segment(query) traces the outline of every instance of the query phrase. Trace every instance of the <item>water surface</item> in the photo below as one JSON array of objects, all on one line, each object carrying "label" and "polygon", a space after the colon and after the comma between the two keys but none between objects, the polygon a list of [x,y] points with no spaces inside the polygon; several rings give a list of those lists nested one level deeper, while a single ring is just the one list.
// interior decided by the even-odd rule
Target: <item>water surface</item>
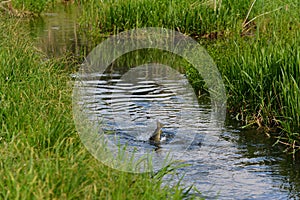
[{"label": "water surface", "polygon": [[[105,129],[114,131],[123,142],[133,146],[137,146],[141,149],[153,149],[158,148],[147,142],[149,136],[155,128],[157,119],[166,124],[163,130],[166,141],[161,148],[166,149],[176,148],[176,153],[181,147],[184,154],[180,157],[191,166],[178,170],[179,176],[185,175],[181,183],[185,187],[193,185],[200,191],[204,197],[213,199],[217,198],[222,199],[300,199],[300,164],[299,159],[295,161],[291,155],[287,155],[280,146],[273,146],[275,141],[254,130],[246,130],[240,129],[236,121],[227,120],[224,128],[220,130],[212,127],[210,118],[211,106],[209,101],[203,100],[198,106],[185,104],[180,101],[188,96],[189,92],[183,93],[180,89],[187,80],[183,74],[179,75],[176,82],[159,79],[148,81],[142,71],[134,83],[126,77],[126,72],[117,71],[108,75],[101,74],[99,79],[89,85],[90,94],[85,97],[90,106],[91,116],[97,119],[101,117],[104,122]],[[39,41],[38,46],[47,53],[58,56],[67,52],[72,52],[76,55],[80,54],[79,48],[86,45],[86,39],[80,37],[76,21],[78,16],[77,9],[73,10],[66,7],[62,7],[47,13],[40,19],[30,22],[31,33]],[[174,135],[185,134],[191,132],[192,145],[182,145],[179,140],[173,141]],[[194,120],[189,121],[189,117],[199,119],[198,123],[191,125]]]}]

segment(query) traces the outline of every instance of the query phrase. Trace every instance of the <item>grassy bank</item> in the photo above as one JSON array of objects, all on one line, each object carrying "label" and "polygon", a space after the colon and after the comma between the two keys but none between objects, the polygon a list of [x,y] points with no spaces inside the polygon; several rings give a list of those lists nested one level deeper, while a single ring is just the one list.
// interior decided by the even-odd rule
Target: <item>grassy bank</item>
[{"label": "grassy bank", "polygon": [[48,59],[41,53],[36,50],[26,33],[19,29],[20,21],[5,18],[1,13],[0,24],[1,28],[0,35],[0,152],[0,199],[182,199],[185,193],[177,186],[170,188],[163,186],[161,178],[167,171],[163,171],[152,178],[153,174],[144,174],[140,175],[124,173],[108,168],[92,157],[82,144],[76,132],[72,115],[71,99],[72,87],[69,74],[74,70],[69,66],[66,58],[54,59]]},{"label": "grassy bank", "polygon": [[300,5],[297,0],[281,1],[273,1],[269,0],[249,2],[245,0],[241,1],[233,0],[213,1],[198,1],[188,0],[182,1],[176,0],[172,1],[162,0],[155,1],[145,0],[136,0],[108,1],[82,1],[84,6],[81,22],[81,28],[96,40],[104,35],[108,35],[138,27],[164,27],[182,32],[195,38],[206,48],[217,64],[227,88],[228,98],[228,111],[230,116],[242,122],[244,127],[257,126],[268,135],[278,137],[280,142],[285,144],[294,151],[300,147],[300,137],[299,133],[300,121],[299,115],[300,111],[300,84],[299,80],[300,68],[300,22]]}]

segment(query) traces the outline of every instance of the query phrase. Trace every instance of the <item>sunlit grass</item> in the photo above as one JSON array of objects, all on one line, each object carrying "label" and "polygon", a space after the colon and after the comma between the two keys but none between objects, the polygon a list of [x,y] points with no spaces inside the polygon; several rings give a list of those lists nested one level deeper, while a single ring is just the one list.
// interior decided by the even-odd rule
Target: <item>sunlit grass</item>
[{"label": "sunlit grass", "polygon": [[[72,71],[65,58],[55,59],[48,59],[34,47],[27,34],[20,30],[18,21],[2,18],[0,25],[2,29],[0,33],[0,126],[0,199],[171,199],[181,199],[187,194],[178,186],[170,187],[162,185],[162,178],[149,173],[141,174],[124,173],[107,167],[90,155],[83,145],[76,131],[73,120],[71,103],[72,85],[70,75]],[[161,177],[169,171],[172,167],[167,167],[160,172]]]},{"label": "sunlit grass", "polygon": [[[238,20],[241,20],[242,16],[238,17],[239,12],[234,9],[225,6],[231,6],[231,2],[223,1],[224,6],[220,6],[220,9],[216,10],[204,1],[196,1],[188,0],[182,1],[178,0],[172,1],[161,0],[157,1],[143,0],[125,0],[123,1],[89,1],[83,5],[84,7],[81,26],[82,26],[84,31],[95,35],[95,32],[110,33],[112,34],[118,32],[138,27],[163,27],[177,30],[190,35],[202,35],[213,32],[229,32],[229,29],[235,29]],[[243,5],[243,7],[247,7],[246,1],[242,1],[239,5]],[[242,11],[246,11],[246,9],[242,9]]]},{"label": "sunlit grass", "polygon": [[275,127],[276,135],[283,138],[295,147],[299,147],[299,110],[299,76],[300,64],[299,57],[300,2],[295,0],[283,1],[273,1],[269,0],[259,1],[216,0],[198,1],[189,0],[183,1],[171,1],[161,0],[157,1],[141,0],[134,0],[114,1],[109,0],[105,1],[89,1],[83,2],[84,9],[80,23],[83,30],[95,39],[107,35],[134,28],[145,27],[164,27],[182,32],[193,37],[206,47],[216,62],[227,88],[228,96],[228,110],[231,116],[241,121],[248,127],[253,125],[266,128],[265,132],[269,136]]},{"label": "sunlit grass", "polygon": [[[203,41],[209,52],[214,58],[223,76],[228,92],[228,108],[231,113],[237,119],[245,122],[247,126],[254,125],[265,128],[267,134],[273,134],[272,130],[276,131],[276,137],[286,141],[293,149],[299,149],[299,130],[300,125],[299,120],[299,96],[300,92],[299,87],[299,81],[300,63],[299,17],[300,7],[291,1],[285,7],[281,6],[281,10],[276,11],[255,20],[256,25],[252,36],[242,37],[238,36],[231,38],[226,38],[216,41]],[[280,2],[273,3],[269,10],[280,7]],[[272,128],[280,128],[275,130]]]}]

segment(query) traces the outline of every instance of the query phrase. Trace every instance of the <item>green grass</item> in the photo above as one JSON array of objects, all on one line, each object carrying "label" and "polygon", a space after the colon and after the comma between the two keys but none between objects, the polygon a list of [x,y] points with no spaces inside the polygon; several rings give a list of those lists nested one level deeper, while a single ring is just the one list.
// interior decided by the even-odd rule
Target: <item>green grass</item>
[{"label": "green grass", "polygon": [[167,168],[156,174],[132,174],[120,172],[107,167],[90,155],[81,142],[74,125],[71,105],[72,85],[69,74],[75,70],[70,64],[66,58],[54,59],[47,59],[43,54],[36,50],[26,33],[19,29],[20,25],[16,20],[6,19],[2,14],[0,24],[1,28],[0,35],[0,140],[0,199],[182,199],[186,194],[178,185],[171,188],[162,185],[162,178],[172,167]]},{"label": "green grass", "polygon": [[[251,31],[253,35],[245,37],[238,36],[226,38],[217,41],[203,42],[209,52],[214,58],[222,74],[227,87],[229,110],[234,117],[245,122],[246,127],[254,124],[260,127],[268,127],[264,130],[269,134],[272,134],[272,128],[277,128],[275,136],[279,138],[284,143],[291,147],[293,152],[300,147],[299,127],[300,99],[299,81],[300,65],[300,39],[299,22],[300,18],[298,14],[300,11],[299,3],[290,1],[280,10],[265,15],[254,21],[255,25]],[[265,8],[260,12],[264,13],[265,9],[274,10],[283,6],[278,2],[271,5],[267,4],[269,8]]]},{"label": "green grass", "polygon": [[216,31],[226,30],[234,27],[237,20],[235,10],[227,9],[223,10],[224,6],[215,12],[211,5],[204,2],[188,0],[183,1],[177,0],[170,1],[162,0],[155,1],[147,0],[134,0],[114,1],[106,0],[101,3],[98,1],[87,1],[84,5],[84,10],[89,10],[89,12],[83,12],[81,24],[84,30],[96,36],[95,32],[109,33],[111,34],[137,27],[164,27],[178,30],[178,31],[192,35],[201,35]]},{"label": "green grass", "polygon": [[[148,173],[139,175],[122,173],[106,167],[90,155],[81,142],[76,132],[72,116],[71,97],[72,89],[69,74],[75,70],[67,58],[48,59],[35,49],[27,34],[21,31],[17,22],[6,19],[0,12],[0,109],[0,199],[7,199],[170,199],[181,199],[185,194],[179,187],[169,188],[162,186],[161,177],[169,170],[166,169],[152,179]],[[228,111],[231,116],[241,121],[247,126],[253,125],[280,129],[275,136],[295,150],[300,146],[299,128],[300,98],[299,82],[300,68],[300,15],[300,6],[297,0],[279,1],[257,1],[250,10],[250,1],[224,0],[219,4],[214,4],[214,1],[169,1],[129,0],[119,1],[105,0],[103,1],[82,1],[84,10],[80,21],[82,30],[90,34],[93,40],[131,28],[153,26],[164,27],[180,31],[196,38],[208,51],[215,61],[223,77],[228,93]],[[196,88],[198,81],[203,82],[191,67],[185,70]]]},{"label": "green grass", "polygon": [[[221,42],[218,46],[209,47],[211,52],[216,56],[216,61],[221,68],[222,73],[229,92],[229,97],[228,101],[232,112],[236,114],[236,117],[248,123],[255,123],[260,125],[272,127],[280,124],[284,127],[293,127],[295,132],[299,126],[299,82],[296,81],[299,74],[299,42],[296,37],[281,41],[270,37],[269,42],[238,39],[229,43],[226,41]],[[218,54],[226,51],[227,57],[218,58]],[[266,43],[273,44],[277,45],[266,45]]]},{"label": "green grass", "polygon": [[54,0],[41,0],[37,1],[33,0],[12,0],[12,6],[16,9],[20,11],[26,11],[34,14],[38,14],[38,15],[43,11],[44,11],[48,3],[49,3]]},{"label": "green grass", "polygon": [[47,7],[51,2],[54,3],[54,0],[41,0],[37,1],[31,0],[0,0],[0,11],[6,12],[5,13],[15,17],[35,16],[39,16]]},{"label": "green grass", "polygon": [[300,36],[300,15],[300,3],[296,0],[283,1],[279,0],[273,1],[269,0],[259,1],[218,0],[204,1],[188,0],[182,1],[176,0],[172,1],[162,0],[155,1],[145,0],[127,0],[121,1],[105,0],[103,1],[80,1],[83,5],[83,11],[80,21],[81,29],[88,34],[95,40],[107,35],[134,28],[145,27],[164,27],[182,32],[195,38],[206,48],[217,64],[227,88],[228,98],[228,111],[231,116],[244,123],[245,127],[257,126],[264,128],[266,134],[270,135],[274,129],[281,142],[286,144],[295,150],[300,148],[299,124],[300,102],[299,80],[300,66]]}]

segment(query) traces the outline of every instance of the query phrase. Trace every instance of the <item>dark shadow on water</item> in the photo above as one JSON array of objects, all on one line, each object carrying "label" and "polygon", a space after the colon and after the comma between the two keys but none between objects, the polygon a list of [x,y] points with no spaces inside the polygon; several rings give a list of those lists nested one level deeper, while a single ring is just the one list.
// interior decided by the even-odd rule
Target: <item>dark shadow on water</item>
[{"label": "dark shadow on water", "polygon": [[235,121],[227,120],[227,126],[231,129],[236,130],[236,133],[231,133],[225,132],[222,136],[225,140],[229,141],[236,145],[239,154],[243,155],[243,160],[239,163],[249,170],[262,176],[270,177],[273,181],[273,186],[275,191],[282,191],[283,193],[287,193],[287,197],[290,199],[300,199],[300,159],[295,159],[292,155],[288,153],[284,153],[285,147],[279,145],[275,145],[277,139],[270,138],[265,134],[255,129],[241,129],[235,125],[238,123]]}]

